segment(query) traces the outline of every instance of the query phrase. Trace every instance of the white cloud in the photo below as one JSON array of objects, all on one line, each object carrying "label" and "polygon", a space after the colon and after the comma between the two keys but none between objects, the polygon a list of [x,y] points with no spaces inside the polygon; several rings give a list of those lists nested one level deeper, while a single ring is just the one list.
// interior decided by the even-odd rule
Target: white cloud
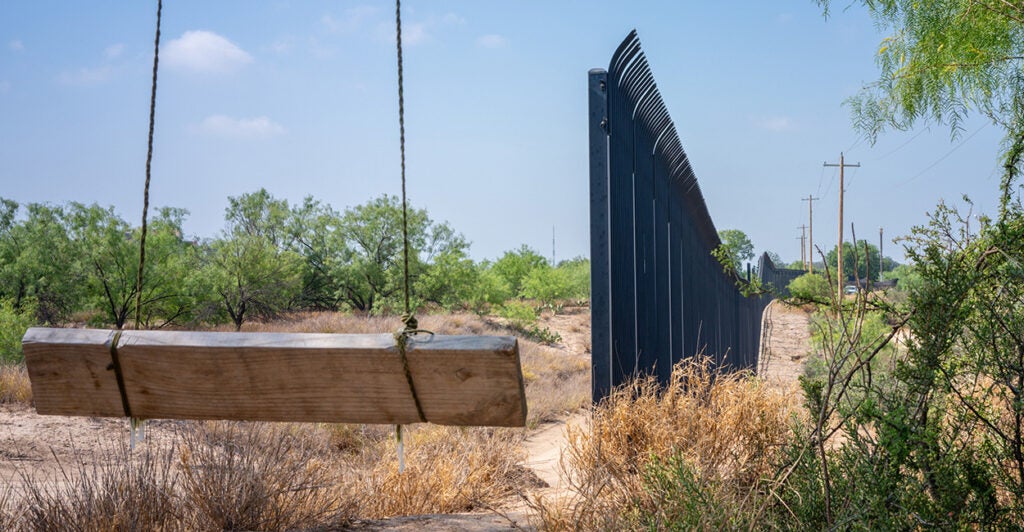
[{"label": "white cloud", "polygon": [[462,17],[454,13],[450,12],[440,18],[440,23],[447,25],[460,25],[465,24],[466,20]]},{"label": "white cloud", "polygon": [[269,50],[275,54],[280,55],[291,51],[294,47],[295,39],[289,36],[275,40],[275,41],[268,46]]},{"label": "white cloud", "polygon": [[20,40],[13,40],[8,45],[9,49],[13,51],[20,51],[24,50],[24,43]]},{"label": "white cloud", "polygon": [[61,73],[58,78],[58,81],[63,84],[73,86],[90,86],[100,84],[106,82],[111,76],[113,72],[113,68],[107,65],[91,68],[85,67],[72,71],[66,71]]},{"label": "white cloud", "polygon": [[[435,33],[442,30],[465,24],[465,19],[454,13],[448,13],[442,16],[432,16],[420,21],[403,23],[402,30],[402,39],[403,45],[416,46],[433,41]],[[389,23],[378,23],[377,28],[377,38],[383,42],[395,43],[395,27],[394,22]]]},{"label": "white cloud", "polygon": [[176,67],[197,72],[212,73],[231,72],[245,65],[254,62],[252,56],[227,39],[213,32],[202,30],[192,30],[184,33],[180,38],[170,41],[164,48],[162,55],[170,67]]},{"label": "white cloud", "polygon": [[316,37],[311,36],[307,40],[307,49],[311,55],[318,59],[329,59],[335,57],[339,50],[334,46],[325,43]]},{"label": "white cloud", "polygon": [[265,116],[237,119],[223,115],[212,115],[205,118],[197,127],[200,132],[225,138],[246,139],[268,138],[286,133],[286,129]]},{"label": "white cloud", "polygon": [[403,43],[412,46],[418,45],[428,41],[431,37],[424,23],[412,23],[403,28],[402,35]]},{"label": "white cloud", "polygon": [[121,56],[124,50],[124,46],[122,43],[119,43],[108,46],[104,51],[104,55],[106,59],[110,60],[115,59]]},{"label": "white cloud", "polygon": [[370,18],[377,14],[378,8],[371,6],[357,6],[346,10],[341,17],[337,18],[330,14],[326,14],[322,16],[320,22],[329,32],[336,33],[351,33],[365,26]]},{"label": "white cloud", "polygon": [[784,116],[773,116],[771,117],[763,117],[754,119],[754,125],[758,128],[774,132],[784,132],[796,130],[796,124],[790,117]]},{"label": "white cloud", "polygon": [[0,93],[5,93],[9,92],[12,87],[12,83],[10,81],[6,80],[0,80]]},{"label": "white cloud", "polygon": [[508,42],[506,38],[497,34],[488,34],[482,36],[477,39],[477,45],[486,48],[497,48],[504,47]]}]

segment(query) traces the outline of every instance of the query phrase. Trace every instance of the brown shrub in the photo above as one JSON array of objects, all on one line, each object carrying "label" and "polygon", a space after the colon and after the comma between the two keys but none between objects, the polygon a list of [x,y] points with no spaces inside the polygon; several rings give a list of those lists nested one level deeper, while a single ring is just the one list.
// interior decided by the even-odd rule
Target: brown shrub
[{"label": "brown shrub", "polygon": [[381,448],[385,453],[363,480],[365,494],[359,512],[362,517],[374,518],[431,513],[452,513],[494,507],[521,490],[528,477],[522,466],[523,456],[518,444],[522,437],[517,430],[480,428],[468,429],[428,425],[405,430],[406,470],[399,475],[394,440]]},{"label": "brown shrub", "polygon": [[0,364],[0,403],[5,403],[30,404],[32,400],[32,395],[31,384],[24,364],[10,365]]},{"label": "brown shrub", "polygon": [[106,459],[90,466],[81,462],[71,470],[60,464],[60,475],[52,478],[37,478],[23,472],[24,497],[18,502],[23,512],[7,522],[11,530],[182,530],[180,519],[182,509],[176,496],[176,475],[172,472],[173,454],[170,450],[157,447],[146,448],[133,453],[124,446],[105,449]]},{"label": "brown shrub", "polygon": [[[666,504],[649,488],[650,467],[681,460],[696,477],[697,489],[715,503],[739,514],[750,511],[765,480],[773,477],[784,445],[791,437],[791,420],[798,410],[794,399],[767,388],[762,381],[740,373],[726,374],[713,371],[707,359],[698,358],[677,364],[668,387],[659,387],[653,379],[643,378],[619,389],[594,410],[590,427],[569,426],[567,433],[569,444],[563,459],[563,469],[575,496],[558,501],[535,500],[533,506],[539,512],[545,529],[603,529],[641,526],[636,516],[657,516]],[[703,521],[700,526],[714,526],[711,521]]]},{"label": "brown shrub", "polygon": [[315,439],[288,425],[258,423],[208,422],[189,425],[182,435],[179,457],[182,477],[182,497],[194,511],[187,520],[189,528],[211,530],[273,530],[306,529],[328,526],[341,526],[348,522],[356,503],[341,487],[345,480]]}]

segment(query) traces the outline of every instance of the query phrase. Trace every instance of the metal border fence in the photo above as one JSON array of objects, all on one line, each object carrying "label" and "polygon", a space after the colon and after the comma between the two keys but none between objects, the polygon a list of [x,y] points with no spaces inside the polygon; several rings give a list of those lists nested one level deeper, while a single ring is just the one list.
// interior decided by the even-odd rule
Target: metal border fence
[{"label": "metal border fence", "polygon": [[[634,29],[616,50],[607,71],[595,68],[589,72],[589,106],[592,302],[592,394],[596,403],[613,389],[636,375],[650,374],[667,383],[674,364],[699,352],[712,357],[719,366],[756,369],[762,313],[769,297],[744,297],[737,287],[738,276],[726,272],[710,252],[721,244],[692,169],[655,82]],[[771,274],[773,284],[782,282],[782,275],[765,255],[760,262],[759,275]]]}]

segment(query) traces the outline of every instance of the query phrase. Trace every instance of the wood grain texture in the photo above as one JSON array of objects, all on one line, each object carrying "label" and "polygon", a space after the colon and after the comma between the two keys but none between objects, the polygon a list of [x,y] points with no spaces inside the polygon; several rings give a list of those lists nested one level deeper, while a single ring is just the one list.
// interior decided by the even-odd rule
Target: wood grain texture
[{"label": "wood grain texture", "polygon": [[[385,334],[373,335],[124,331],[116,347],[133,416],[145,418],[199,419],[406,424],[420,421],[393,336]],[[411,339],[407,351],[411,374],[427,420],[436,424],[459,425],[524,426],[526,411],[517,341],[512,337],[440,336],[420,335]],[[124,416],[113,371],[104,371],[99,380],[91,375],[111,363],[109,344],[114,332],[64,329],[33,329],[25,336],[26,356],[34,391],[49,399],[44,413],[73,415]],[[90,385],[68,384],[86,379]]]},{"label": "wood grain texture", "polygon": [[30,328],[23,338],[23,351],[28,372],[32,385],[33,401],[39,414],[93,416],[104,417],[123,416],[124,412],[114,370],[107,368],[111,364],[110,343],[114,336],[114,331],[103,330]]}]

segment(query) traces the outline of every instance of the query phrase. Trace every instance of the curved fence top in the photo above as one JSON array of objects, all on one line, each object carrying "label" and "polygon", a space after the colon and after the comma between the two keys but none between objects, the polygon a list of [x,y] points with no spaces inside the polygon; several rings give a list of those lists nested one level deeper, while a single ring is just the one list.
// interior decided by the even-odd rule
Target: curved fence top
[{"label": "curved fence top", "polygon": [[641,48],[639,37],[634,29],[627,36],[614,53],[610,62],[608,72],[609,87],[633,105],[633,119],[639,127],[636,134],[645,136],[643,144],[654,146],[655,155],[668,162],[671,184],[685,200],[706,246],[711,249],[718,247],[721,243],[695,175],[657,86],[647,60]]}]

